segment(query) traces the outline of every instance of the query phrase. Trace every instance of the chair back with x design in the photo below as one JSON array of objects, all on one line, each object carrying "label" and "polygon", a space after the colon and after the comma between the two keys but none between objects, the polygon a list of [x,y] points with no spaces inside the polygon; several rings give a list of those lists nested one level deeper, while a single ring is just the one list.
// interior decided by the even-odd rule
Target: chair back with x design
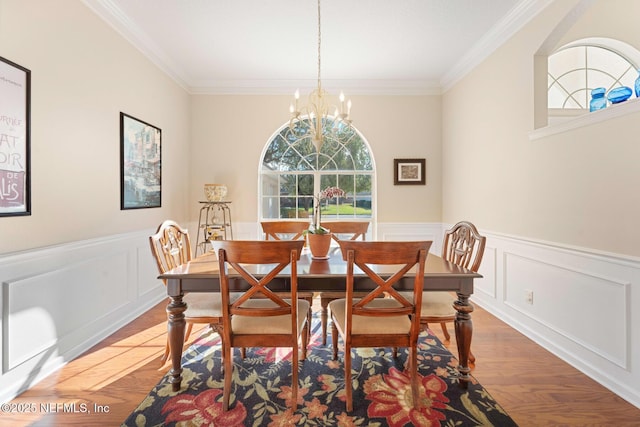
[{"label": "chair back with x design", "polygon": [[[345,383],[347,412],[352,410],[351,354],[351,347],[394,347],[404,347],[409,347],[409,369],[411,378],[413,405],[417,408],[419,392],[417,374],[417,344],[420,331],[420,311],[424,280],[425,261],[432,241],[398,242],[369,242],[344,240],[339,242],[343,257],[347,262],[346,298],[332,301],[329,305],[332,317],[333,356],[337,358],[338,333],[342,337],[344,345]],[[354,283],[357,275],[360,280],[363,272],[375,286],[369,293],[363,296],[354,296]],[[412,282],[413,290],[412,298],[398,291],[399,281],[407,279]]]},{"label": "chair back with x design", "polygon": [[[306,358],[306,345],[308,341],[309,325],[307,318],[310,306],[308,301],[298,298],[297,287],[297,264],[304,244],[303,240],[287,241],[214,241],[213,245],[218,257],[223,319],[222,332],[224,374],[223,409],[228,411],[232,376],[233,377],[231,351],[232,347],[285,347],[292,348],[292,398],[289,404],[295,409],[297,404],[298,346],[301,337],[302,351],[302,358]],[[235,271],[241,278],[245,288],[239,297],[231,298],[231,270]],[[269,287],[276,280],[287,280],[288,290],[275,292]]]}]

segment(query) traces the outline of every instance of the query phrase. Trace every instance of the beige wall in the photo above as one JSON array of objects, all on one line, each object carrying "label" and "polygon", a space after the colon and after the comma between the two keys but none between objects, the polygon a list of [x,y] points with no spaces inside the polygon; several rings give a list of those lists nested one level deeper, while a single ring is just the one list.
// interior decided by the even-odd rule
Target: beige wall
[{"label": "beige wall", "polygon": [[[476,69],[443,96],[443,220],[450,223],[463,219],[472,219],[480,228],[511,235],[629,255],[640,256],[637,238],[636,220],[640,215],[640,198],[636,189],[640,176],[637,160],[640,156],[640,107],[634,113],[533,141],[527,136],[533,129],[533,56],[551,33],[578,1],[553,3]],[[607,2],[598,15],[598,36],[608,36],[602,23],[607,22],[616,29],[612,34],[638,47],[637,26],[616,18],[629,12],[629,1]],[[576,25],[582,28],[591,24],[595,17],[587,11]],[[576,37],[587,36],[583,31],[576,31]],[[625,32],[620,26],[626,24]]]},{"label": "beige wall", "polygon": [[[167,217],[183,222],[196,221],[204,183],[219,182],[227,184],[233,204],[234,221],[257,221],[257,174],[261,153],[273,133],[288,120],[289,96],[190,96],[111,28],[80,2],[71,0],[43,1],[0,0],[0,54],[32,71],[32,108],[31,175],[32,216],[0,218],[0,254],[151,228]],[[439,222],[441,218],[441,102],[440,96],[352,96],[354,125],[366,136],[374,155],[377,169],[378,222]],[[120,211],[119,128],[120,110],[162,128],[162,208]],[[393,186],[393,158],[427,158],[427,186]]]},{"label": "beige wall", "polygon": [[[0,218],[0,254],[9,252],[155,227],[164,218],[195,222],[204,183],[217,182],[228,184],[235,221],[257,221],[257,177],[260,155],[273,132],[288,120],[289,96],[190,96],[80,2],[70,0],[44,1],[0,0],[0,54],[32,70],[32,216]],[[579,0],[555,2],[443,96],[352,96],[354,124],[370,143],[377,166],[378,222],[452,222],[470,218],[481,228],[502,233],[638,256],[631,220],[640,214],[640,202],[632,187],[640,178],[635,162],[640,153],[638,113],[533,141],[527,135],[533,128],[533,56]],[[119,111],[134,115],[163,129],[163,208],[121,211],[119,207]],[[597,3],[598,14],[590,10],[566,33],[576,38],[586,36],[585,29],[597,24],[598,36],[614,36],[637,45],[639,35],[624,16],[639,6],[630,0]],[[425,157],[427,161],[427,186],[393,186],[393,157]],[[604,22],[612,22],[612,34],[605,33]]]},{"label": "beige wall", "polygon": [[637,31],[638,21],[638,17],[640,14],[640,3],[636,0],[596,0],[583,13],[578,22],[573,25],[561,37],[556,48],[573,41],[589,37],[607,37],[623,41],[637,48],[640,46],[640,31]]},{"label": "beige wall", "polygon": [[[0,253],[4,253],[155,227],[164,219],[170,217],[182,221],[187,219],[187,188],[189,140],[189,105],[187,93],[149,61],[81,2],[76,0],[0,0],[0,55],[31,70],[32,74],[32,136],[31,140],[32,180],[31,188],[32,216],[0,218]],[[162,208],[120,211],[119,115],[121,111],[162,128]]]},{"label": "beige wall", "polygon": [[[353,96],[352,122],[368,141],[375,159],[377,172],[378,222],[439,222],[441,218],[441,112],[439,96]],[[198,202],[203,196],[203,184],[208,183],[225,183],[228,187],[235,222],[254,222],[258,220],[257,194],[259,165],[262,153],[273,134],[289,120],[288,108],[291,96],[227,96],[201,95],[192,97],[192,148],[190,194],[192,218],[197,218]],[[393,186],[393,158],[427,158],[427,186]]]}]

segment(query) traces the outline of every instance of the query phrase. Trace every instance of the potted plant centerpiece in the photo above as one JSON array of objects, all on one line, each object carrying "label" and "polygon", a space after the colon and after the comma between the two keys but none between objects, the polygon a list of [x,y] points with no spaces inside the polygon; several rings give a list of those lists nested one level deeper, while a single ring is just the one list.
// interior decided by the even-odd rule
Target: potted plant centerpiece
[{"label": "potted plant centerpiece", "polygon": [[313,221],[310,227],[307,231],[306,235],[308,243],[313,259],[327,259],[332,237],[330,230],[327,229],[321,226],[322,202],[337,197],[345,197],[345,192],[341,189],[337,187],[327,187],[315,197],[316,204],[315,202]]}]

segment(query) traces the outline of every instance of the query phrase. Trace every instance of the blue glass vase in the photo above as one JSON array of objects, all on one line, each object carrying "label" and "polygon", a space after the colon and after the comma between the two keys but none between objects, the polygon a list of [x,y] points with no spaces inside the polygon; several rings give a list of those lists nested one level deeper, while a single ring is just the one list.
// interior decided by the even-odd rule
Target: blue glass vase
[{"label": "blue glass vase", "polygon": [[627,100],[632,94],[631,88],[624,86],[620,86],[609,91],[608,97],[609,101],[613,104],[617,104]]},{"label": "blue glass vase", "polygon": [[640,68],[638,71],[639,74],[635,81],[634,90],[635,88],[635,95],[636,97],[640,97]]},{"label": "blue glass vase", "polygon": [[603,86],[598,88],[594,88],[591,93],[592,97],[590,101],[590,112],[606,108],[607,104],[606,98],[604,97],[606,90]]}]

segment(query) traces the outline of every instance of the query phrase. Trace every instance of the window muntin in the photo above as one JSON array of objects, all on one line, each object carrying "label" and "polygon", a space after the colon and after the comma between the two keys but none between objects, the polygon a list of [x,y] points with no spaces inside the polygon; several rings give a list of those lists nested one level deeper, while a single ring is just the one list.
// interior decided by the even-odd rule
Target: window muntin
[{"label": "window muntin", "polygon": [[[294,218],[308,218],[312,215],[315,201],[314,196],[327,186],[337,186],[345,191],[346,196],[322,202],[322,219],[372,218],[373,206],[374,165],[372,156],[367,143],[355,128],[342,127],[338,139],[332,132],[326,132],[321,150],[317,153],[310,137],[298,139],[285,124],[274,136],[265,150],[261,166],[260,175],[261,219]],[[329,129],[334,124],[331,119],[325,122],[325,128]]]},{"label": "window muntin", "polygon": [[[574,109],[589,110],[591,90],[597,87],[604,87],[607,92],[615,87],[624,86],[632,87],[637,76],[637,67],[631,58],[617,50],[606,46],[588,44],[588,40],[565,46],[549,57],[548,62],[548,109]],[[615,45],[617,41],[611,40],[611,44]]]}]

